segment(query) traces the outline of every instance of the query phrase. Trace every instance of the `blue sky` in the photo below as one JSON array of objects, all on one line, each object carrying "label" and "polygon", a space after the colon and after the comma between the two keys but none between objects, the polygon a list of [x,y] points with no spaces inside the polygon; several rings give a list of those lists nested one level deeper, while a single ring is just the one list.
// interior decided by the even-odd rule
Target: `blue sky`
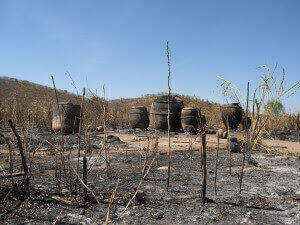
[{"label": "blue sky", "polygon": [[[201,98],[224,103],[216,75],[220,75],[228,79],[241,88],[246,87],[247,80],[251,82],[251,86],[257,85],[260,74],[255,68],[260,65],[279,63],[279,68],[285,67],[289,84],[300,80],[300,0],[258,0],[214,1],[128,0],[97,1],[55,0],[42,1],[30,0],[23,1],[11,0],[0,0],[0,75],[13,77],[51,86],[50,74],[54,74],[58,88],[74,92],[75,91],[64,71],[69,71],[80,90],[85,86],[93,90],[97,89],[101,93],[101,85],[106,83],[108,98],[137,97],[143,94],[167,91],[167,74],[166,39],[170,42],[172,70],[172,91],[177,93],[195,95]],[[300,110],[300,92],[285,102],[287,110]]]}]

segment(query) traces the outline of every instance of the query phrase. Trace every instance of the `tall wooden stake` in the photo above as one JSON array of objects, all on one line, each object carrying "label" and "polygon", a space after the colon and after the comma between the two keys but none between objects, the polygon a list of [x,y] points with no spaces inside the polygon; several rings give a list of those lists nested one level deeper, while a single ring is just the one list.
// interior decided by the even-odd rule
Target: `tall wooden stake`
[{"label": "tall wooden stake", "polygon": [[168,42],[167,40],[167,49],[168,67],[168,113],[167,117],[168,127],[168,150],[167,154],[168,166],[167,172],[166,187],[168,191],[169,189],[169,181],[170,177],[171,159],[171,152],[170,133],[170,128],[171,130],[170,123],[170,97],[171,93],[170,82],[170,78],[171,74],[170,69],[170,58]]},{"label": "tall wooden stake", "polygon": [[[242,161],[240,177],[239,184],[239,194],[241,194],[242,190],[243,171],[244,169],[245,154],[248,150],[249,136],[249,126],[247,122],[246,123],[246,141],[244,145],[244,148],[242,152]],[[246,121],[247,119],[248,112],[249,100],[249,88],[250,84],[248,81],[247,86],[247,94],[246,111]]]},{"label": "tall wooden stake", "polygon": [[206,167],[206,136],[205,129],[203,126],[201,129],[201,150],[202,168],[202,185],[201,189],[202,193],[201,197],[202,203],[206,203],[207,200],[206,195],[207,172]]}]

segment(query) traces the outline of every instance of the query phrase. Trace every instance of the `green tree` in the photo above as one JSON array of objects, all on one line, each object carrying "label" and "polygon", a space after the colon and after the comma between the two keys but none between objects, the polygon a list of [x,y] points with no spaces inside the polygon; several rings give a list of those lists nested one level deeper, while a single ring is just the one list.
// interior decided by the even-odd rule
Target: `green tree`
[{"label": "green tree", "polygon": [[284,106],[282,102],[277,100],[275,104],[275,100],[271,100],[273,101],[268,101],[266,105],[265,106],[265,110],[269,112],[274,115],[280,115],[284,113]]}]

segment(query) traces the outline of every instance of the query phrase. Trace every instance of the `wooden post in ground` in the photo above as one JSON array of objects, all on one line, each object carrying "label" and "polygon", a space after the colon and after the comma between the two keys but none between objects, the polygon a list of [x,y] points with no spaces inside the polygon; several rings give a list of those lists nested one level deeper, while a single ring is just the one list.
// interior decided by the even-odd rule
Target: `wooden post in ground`
[{"label": "wooden post in ground", "polygon": [[201,129],[201,150],[202,168],[202,182],[201,193],[201,197],[202,203],[205,203],[207,201],[206,194],[207,175],[206,164],[206,136],[205,129],[203,126]]},{"label": "wooden post in ground", "polygon": [[[242,190],[243,171],[244,169],[245,153],[247,153],[248,149],[249,141],[249,126],[247,122],[246,125],[246,135],[245,133],[246,138],[245,138],[246,140],[244,145],[244,149],[242,151],[242,162],[240,175],[239,186],[239,194],[241,194]],[[247,96],[246,109],[246,113],[245,117],[247,118],[248,113],[249,97],[249,88],[250,84],[248,81],[247,86]]]},{"label": "wooden post in ground", "polygon": [[170,82],[170,74],[171,76],[170,67],[170,58],[168,42],[167,40],[167,49],[168,67],[168,113],[167,117],[168,127],[168,143],[167,160],[167,173],[166,186],[167,192],[169,189],[170,172],[171,168],[171,151],[170,134],[170,128],[171,130],[170,123],[170,97],[171,93]]}]

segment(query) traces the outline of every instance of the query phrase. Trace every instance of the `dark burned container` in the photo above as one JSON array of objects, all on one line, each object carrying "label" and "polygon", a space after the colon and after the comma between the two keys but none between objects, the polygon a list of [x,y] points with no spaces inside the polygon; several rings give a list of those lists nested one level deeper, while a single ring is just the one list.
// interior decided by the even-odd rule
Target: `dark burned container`
[{"label": "dark burned container", "polygon": [[52,126],[52,130],[55,131],[61,131],[61,128],[64,135],[65,134],[78,133],[79,129],[80,109],[81,109],[80,105],[77,105],[70,102],[67,103],[63,102],[64,103],[59,103],[59,105],[55,107],[53,113]]},{"label": "dark burned container", "polygon": [[250,129],[252,121],[250,117],[246,117],[244,116],[241,123],[242,123],[242,128],[243,130]]},{"label": "dark burned container", "polygon": [[195,108],[183,108],[181,114],[181,122],[183,130],[187,132],[194,133],[194,134],[197,133],[197,130],[200,124],[200,117],[199,119],[200,114],[199,109]]},{"label": "dark burned container", "polygon": [[[168,114],[168,95],[163,95],[155,99],[151,106],[150,115],[150,119],[151,125],[157,129],[164,130],[168,130],[168,122],[167,118]],[[170,96],[170,130],[173,131],[179,131],[181,128],[181,111],[183,107],[183,101],[179,98],[174,96]]]},{"label": "dark burned container", "polygon": [[231,103],[233,104],[224,105],[222,108],[222,120],[226,128],[227,128],[227,123],[228,123],[230,128],[233,129],[237,129],[238,126],[241,122],[243,114],[243,110],[239,103]]},{"label": "dark burned container", "polygon": [[130,111],[130,124],[131,128],[135,129],[138,128],[143,129],[143,130],[148,128],[149,124],[149,119],[148,112],[146,108],[147,107],[141,106],[135,106],[137,107],[132,107]]}]

